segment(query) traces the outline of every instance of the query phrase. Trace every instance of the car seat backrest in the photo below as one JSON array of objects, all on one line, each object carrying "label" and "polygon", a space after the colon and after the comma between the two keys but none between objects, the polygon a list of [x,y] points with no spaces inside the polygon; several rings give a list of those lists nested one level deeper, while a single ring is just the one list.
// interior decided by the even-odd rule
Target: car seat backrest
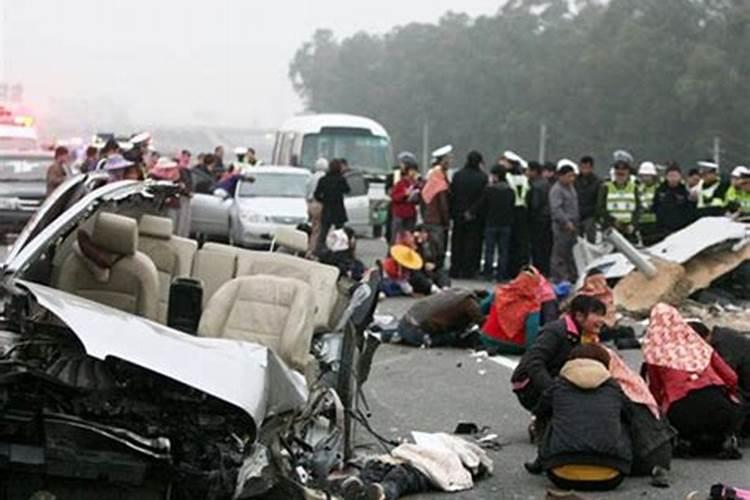
[{"label": "car seat backrest", "polygon": [[304,373],[310,368],[311,359],[310,350],[313,332],[313,291],[308,284],[296,279],[265,275],[257,275],[235,278],[222,285],[209,301],[203,313],[198,330],[199,336],[240,340],[261,344],[271,349],[292,368]]},{"label": "car seat backrest", "polygon": [[261,274],[298,279],[310,285],[314,292],[315,315],[315,330],[326,330],[332,327],[332,317],[338,297],[337,283],[339,272],[337,268],[286,254],[245,250],[239,250],[237,256],[237,266],[236,277],[251,276]]},{"label": "car seat backrest", "polygon": [[208,302],[221,286],[234,278],[236,273],[238,248],[227,245],[212,243],[206,243],[201,249],[196,252],[193,262],[192,277],[201,280],[203,287],[203,306],[205,307]]}]

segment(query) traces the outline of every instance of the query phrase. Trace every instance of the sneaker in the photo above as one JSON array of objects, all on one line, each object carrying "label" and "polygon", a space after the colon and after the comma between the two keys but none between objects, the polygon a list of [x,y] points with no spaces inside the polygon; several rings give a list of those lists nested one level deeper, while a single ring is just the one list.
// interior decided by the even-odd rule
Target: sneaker
[{"label": "sneaker", "polygon": [[719,452],[718,457],[719,459],[728,460],[740,460],[744,457],[739,447],[739,439],[735,436],[729,436],[725,441],[722,446],[722,450]]},{"label": "sneaker", "polygon": [[650,484],[655,487],[660,488],[669,488],[670,484],[669,471],[664,468],[659,466],[655,466],[651,473],[651,479]]},{"label": "sneaker", "polygon": [[543,469],[540,458],[538,456],[531,462],[525,462],[524,467],[527,471],[529,473],[533,475],[540,475],[543,473]]}]

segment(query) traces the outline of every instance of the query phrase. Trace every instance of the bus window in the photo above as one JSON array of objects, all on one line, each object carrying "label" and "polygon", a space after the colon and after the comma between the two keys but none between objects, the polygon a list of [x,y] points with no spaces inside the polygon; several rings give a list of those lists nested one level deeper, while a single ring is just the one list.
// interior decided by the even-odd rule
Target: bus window
[{"label": "bus window", "polygon": [[317,134],[309,134],[305,136],[303,141],[301,162],[304,167],[312,169],[317,159],[323,157],[328,159],[337,158],[346,158],[353,169],[367,174],[384,175],[390,172],[391,166],[389,162],[390,146],[388,139],[383,137],[353,133],[339,132],[324,132]]}]

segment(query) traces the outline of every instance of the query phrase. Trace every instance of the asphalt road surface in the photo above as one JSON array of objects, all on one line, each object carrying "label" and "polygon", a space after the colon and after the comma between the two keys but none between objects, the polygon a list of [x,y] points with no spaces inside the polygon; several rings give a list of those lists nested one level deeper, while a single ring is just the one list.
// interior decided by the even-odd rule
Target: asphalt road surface
[{"label": "asphalt road surface", "polygon": [[[474,422],[480,427],[488,426],[504,446],[501,450],[488,452],[494,462],[494,476],[477,483],[473,490],[447,495],[438,493],[414,496],[418,499],[449,498],[458,500],[541,499],[552,485],[543,477],[530,476],[523,467],[523,462],[535,458],[535,449],[529,442],[527,431],[530,416],[518,403],[511,390],[509,378],[517,360],[508,356],[485,359],[473,357],[467,349],[421,349],[390,344],[382,346],[376,355],[371,376],[364,389],[372,414],[371,422],[376,431],[390,439],[407,438],[411,431],[438,432],[452,432],[458,422]],[[650,486],[647,478],[628,478],[616,491],[599,494],[584,494],[585,499],[682,499],[692,491],[699,490],[707,493],[712,484],[722,482],[737,486],[750,486],[750,449],[746,448],[744,461],[724,461],[704,459],[675,460],[672,465],[672,488],[657,489]],[[413,303],[413,299],[386,299],[379,307],[378,313],[400,316]],[[384,255],[385,245],[376,241],[360,241],[358,248],[361,258],[371,261]],[[640,351],[622,351],[622,355],[632,367],[640,366]],[[377,451],[376,441],[361,430],[358,434],[359,441]],[[473,288],[486,287],[485,283],[457,283]]]},{"label": "asphalt road surface", "polygon": [[[488,452],[494,463],[494,476],[477,483],[473,490],[449,495],[438,493],[408,497],[422,500],[443,498],[459,500],[542,499],[550,485],[544,477],[535,477],[527,474],[522,464],[535,456],[535,449],[529,444],[527,430],[529,415],[520,406],[510,388],[509,378],[516,360],[509,357],[486,359],[472,357],[470,351],[463,349],[422,349],[385,344],[378,351],[365,392],[372,414],[371,423],[374,429],[389,439],[407,438],[412,431],[439,432],[452,432],[458,422],[474,422],[480,427],[488,426],[503,445],[502,449]],[[673,461],[672,488],[657,489],[650,486],[645,478],[628,478],[616,492],[585,494],[584,498],[628,500],[639,498],[646,499],[680,500],[692,491],[699,490],[707,493],[711,484],[722,482],[737,486],[750,486],[750,449],[745,448],[745,460],[733,462],[703,459]],[[379,240],[360,240],[358,248],[359,256],[369,264],[385,254],[385,245]],[[387,299],[379,307],[378,314],[390,314],[400,317],[412,303],[413,299]],[[357,440],[363,449],[380,452],[376,440],[360,429]],[[640,352],[627,351],[622,354],[633,367],[640,364]],[[457,283],[472,288],[489,286],[484,283]],[[0,246],[0,263],[8,248]]]}]

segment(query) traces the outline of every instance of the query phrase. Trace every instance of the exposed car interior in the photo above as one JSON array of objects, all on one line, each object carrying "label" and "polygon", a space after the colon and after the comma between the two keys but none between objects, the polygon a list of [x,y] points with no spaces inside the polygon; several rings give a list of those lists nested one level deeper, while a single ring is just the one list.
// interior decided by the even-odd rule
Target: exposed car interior
[{"label": "exposed car interior", "polygon": [[21,277],[77,295],[99,303],[201,336],[252,341],[271,348],[292,368],[305,373],[311,363],[310,349],[313,333],[331,331],[347,302],[339,289],[337,268],[281,253],[247,250],[217,243],[206,243],[200,248],[195,240],[175,236],[171,219],[153,213],[154,199],[131,199],[121,202],[105,202],[93,209],[61,238],[50,244],[41,257],[24,271]]}]

